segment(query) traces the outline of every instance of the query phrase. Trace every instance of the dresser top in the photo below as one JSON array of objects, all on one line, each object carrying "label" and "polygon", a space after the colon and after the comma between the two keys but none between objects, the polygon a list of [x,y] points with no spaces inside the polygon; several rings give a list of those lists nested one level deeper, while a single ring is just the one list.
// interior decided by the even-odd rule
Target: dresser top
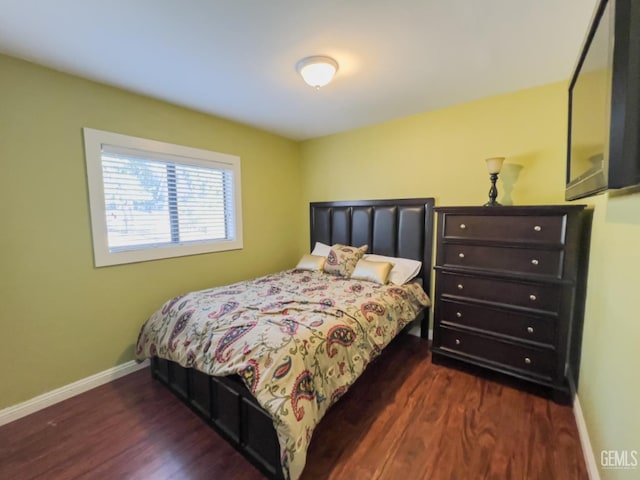
[{"label": "dresser top", "polygon": [[496,206],[492,207],[478,206],[439,206],[434,208],[435,212],[481,215],[491,216],[514,215],[545,215],[556,214],[568,212],[577,212],[585,209],[588,205],[580,204],[564,204],[562,205],[540,205],[518,206]]}]

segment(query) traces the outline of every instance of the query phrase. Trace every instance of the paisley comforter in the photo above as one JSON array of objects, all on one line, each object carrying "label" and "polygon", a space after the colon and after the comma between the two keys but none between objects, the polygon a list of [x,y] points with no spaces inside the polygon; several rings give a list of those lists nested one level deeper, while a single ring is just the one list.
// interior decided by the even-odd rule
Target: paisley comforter
[{"label": "paisley comforter", "polygon": [[142,326],[135,353],[139,359],[158,356],[215,376],[240,375],[259,403],[273,418],[280,445],[285,478],[298,479],[304,467],[307,449],[314,429],[329,407],[337,401],[395,335],[429,305],[429,298],[418,284],[412,283],[404,286],[378,285],[370,282],[346,279],[320,272],[291,270],[232,285],[194,292],[171,299]]}]

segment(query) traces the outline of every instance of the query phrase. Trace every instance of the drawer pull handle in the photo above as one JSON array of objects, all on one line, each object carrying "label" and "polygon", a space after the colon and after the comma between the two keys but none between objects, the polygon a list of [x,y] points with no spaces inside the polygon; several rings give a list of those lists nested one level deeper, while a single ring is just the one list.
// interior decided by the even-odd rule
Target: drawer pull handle
[{"label": "drawer pull handle", "polygon": [[529,357],[525,357],[524,360],[525,364],[529,365],[533,362],[532,361]]},{"label": "drawer pull handle", "polygon": [[527,331],[528,333],[532,333],[534,332],[534,328],[530,326],[527,327]]},{"label": "drawer pull handle", "polygon": [[456,312],[456,317],[458,318],[462,318],[462,316],[463,316],[461,312]]},{"label": "drawer pull handle", "polygon": [[465,258],[465,254],[461,252],[461,253],[458,254],[459,258],[463,259]]},{"label": "drawer pull handle", "polygon": [[459,339],[455,339],[455,343],[456,345],[460,345],[460,343],[461,343]]},{"label": "drawer pull handle", "polygon": [[534,231],[539,232],[542,230],[541,226],[537,225],[535,226],[534,227]]},{"label": "drawer pull handle", "polygon": [[458,284],[457,287],[459,290],[463,290],[463,288],[464,288],[462,284]]},{"label": "drawer pull handle", "polygon": [[539,263],[539,260],[537,259],[532,259],[531,262],[531,264],[536,265],[540,264]]},{"label": "drawer pull handle", "polygon": [[465,224],[463,223],[461,224],[460,225],[460,229],[464,230],[465,229],[467,228]]},{"label": "drawer pull handle", "polygon": [[530,300],[532,301],[536,301],[537,299],[536,295],[532,294],[529,297]]}]

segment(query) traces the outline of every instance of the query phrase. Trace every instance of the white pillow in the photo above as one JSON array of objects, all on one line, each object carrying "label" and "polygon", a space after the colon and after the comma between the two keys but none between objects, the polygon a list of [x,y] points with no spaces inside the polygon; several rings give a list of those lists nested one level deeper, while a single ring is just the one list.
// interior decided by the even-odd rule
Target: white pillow
[{"label": "white pillow", "polygon": [[300,261],[298,263],[295,268],[298,270],[321,271],[322,272],[327,257],[320,256],[316,256],[308,254],[304,254]]},{"label": "white pillow", "polygon": [[324,244],[320,242],[316,242],[313,250],[311,253],[311,255],[327,257],[331,251],[331,247],[328,245]]},{"label": "white pillow", "polygon": [[402,285],[410,281],[417,276],[420,271],[422,264],[420,261],[398,257],[391,257],[373,254],[367,254],[362,258],[369,261],[384,262],[389,262],[393,264],[393,267],[388,277],[388,281],[396,285]]}]

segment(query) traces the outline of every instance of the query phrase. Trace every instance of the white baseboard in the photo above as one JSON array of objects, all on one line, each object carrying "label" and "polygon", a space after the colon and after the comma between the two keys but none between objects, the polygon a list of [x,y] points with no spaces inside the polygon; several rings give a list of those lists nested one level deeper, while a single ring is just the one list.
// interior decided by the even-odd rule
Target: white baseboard
[{"label": "white baseboard", "polygon": [[[407,333],[414,336],[421,337],[421,328],[419,324],[414,326],[407,332]],[[432,329],[429,329],[428,333],[428,337],[429,339],[433,338]]]},{"label": "white baseboard", "polygon": [[35,412],[89,390],[112,381],[146,367],[149,365],[149,360],[139,363],[133,360],[85,378],[36,397],[16,405],[0,410],[0,426],[7,424]]},{"label": "white baseboard", "polygon": [[420,337],[421,335],[421,330],[419,325],[415,325],[410,329],[409,329],[407,333],[411,335]]},{"label": "white baseboard", "polygon": [[586,424],[577,394],[576,393],[574,401],[573,409],[582,449],[586,465],[589,480],[600,480],[599,470],[590,440]]}]

